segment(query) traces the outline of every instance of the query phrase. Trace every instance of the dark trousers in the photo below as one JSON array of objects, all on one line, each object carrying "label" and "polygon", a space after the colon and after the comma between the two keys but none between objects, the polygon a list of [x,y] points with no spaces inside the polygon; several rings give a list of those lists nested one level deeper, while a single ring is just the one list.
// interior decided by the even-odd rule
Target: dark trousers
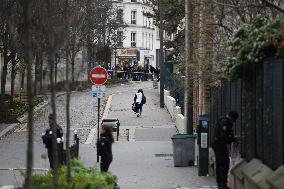
[{"label": "dark trousers", "polygon": [[111,155],[107,156],[103,156],[101,157],[101,161],[100,166],[101,172],[107,172],[111,163],[113,159],[113,156]]},{"label": "dark trousers", "polygon": [[53,154],[53,151],[49,149],[48,150],[48,156],[51,170],[52,169],[54,168]]},{"label": "dark trousers", "polygon": [[141,116],[142,112],[142,106],[144,105],[137,103],[135,105],[136,109],[136,113],[140,114]]},{"label": "dark trousers", "polygon": [[229,169],[229,165],[230,163],[228,149],[226,144],[217,142],[213,145],[215,146],[212,146],[215,153],[216,161],[216,180],[218,185],[220,189],[227,188],[227,178]]}]

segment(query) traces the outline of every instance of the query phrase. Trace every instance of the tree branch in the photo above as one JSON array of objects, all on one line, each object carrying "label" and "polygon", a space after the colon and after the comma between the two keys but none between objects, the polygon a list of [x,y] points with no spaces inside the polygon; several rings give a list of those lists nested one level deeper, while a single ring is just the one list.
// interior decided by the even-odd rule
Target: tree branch
[{"label": "tree branch", "polygon": [[278,6],[273,3],[266,0],[260,0],[262,4],[264,4],[272,8],[273,8],[278,11],[284,14],[284,9],[282,9],[282,8]]}]

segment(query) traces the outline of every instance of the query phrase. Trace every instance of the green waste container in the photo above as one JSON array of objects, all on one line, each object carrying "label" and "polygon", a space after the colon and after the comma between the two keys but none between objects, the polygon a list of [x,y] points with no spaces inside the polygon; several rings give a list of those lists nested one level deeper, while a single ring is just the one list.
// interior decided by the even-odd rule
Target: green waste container
[{"label": "green waste container", "polygon": [[196,137],[195,135],[185,134],[177,134],[172,136],[173,146],[173,154],[174,166],[177,167],[181,167],[192,166],[194,165],[195,157],[195,143]]}]

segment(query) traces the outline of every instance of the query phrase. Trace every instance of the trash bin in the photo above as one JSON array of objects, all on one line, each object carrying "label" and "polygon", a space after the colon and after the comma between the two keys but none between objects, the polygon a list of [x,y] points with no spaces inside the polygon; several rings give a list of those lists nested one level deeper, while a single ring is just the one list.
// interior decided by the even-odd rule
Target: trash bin
[{"label": "trash bin", "polygon": [[173,152],[174,166],[177,167],[181,167],[192,166],[194,165],[195,157],[195,143],[196,137],[195,135],[187,134],[177,134],[172,136],[173,146]]},{"label": "trash bin", "polygon": [[118,118],[106,118],[102,120],[102,125],[105,124],[106,124],[112,127],[112,131],[115,132],[117,132],[117,140],[118,142],[119,131],[120,123]]}]

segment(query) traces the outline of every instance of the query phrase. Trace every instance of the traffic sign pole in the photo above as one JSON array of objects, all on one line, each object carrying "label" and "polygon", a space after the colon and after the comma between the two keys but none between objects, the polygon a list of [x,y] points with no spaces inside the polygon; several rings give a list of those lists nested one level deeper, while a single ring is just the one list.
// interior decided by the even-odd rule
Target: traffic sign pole
[{"label": "traffic sign pole", "polygon": [[[98,118],[97,133],[97,145],[99,141],[100,133],[99,134],[100,130],[99,132],[100,124],[100,98],[98,98]],[[97,150],[97,162],[99,162],[99,158],[98,147]]]},{"label": "traffic sign pole", "polygon": [[[108,77],[108,72],[103,68],[99,66],[91,70],[90,75],[90,79],[91,81],[95,86],[92,87],[92,92],[93,97],[97,97],[98,99],[98,116],[97,133],[97,143],[99,142],[100,132],[99,134],[100,122],[100,98],[104,96],[105,88],[106,87],[102,85],[107,81]],[[97,162],[99,162],[99,158],[98,147],[97,150]]]}]

